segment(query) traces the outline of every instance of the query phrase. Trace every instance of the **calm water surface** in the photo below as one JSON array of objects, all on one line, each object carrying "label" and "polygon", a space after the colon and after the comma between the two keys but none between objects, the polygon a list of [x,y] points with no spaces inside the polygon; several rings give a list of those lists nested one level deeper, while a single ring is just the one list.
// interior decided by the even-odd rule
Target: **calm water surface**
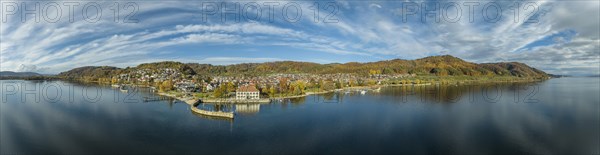
[{"label": "calm water surface", "polygon": [[171,100],[143,101],[145,97],[157,98],[152,93],[142,90],[123,93],[110,87],[78,84],[58,81],[1,81],[0,132],[0,154],[38,154],[59,153],[80,154],[133,153],[170,154],[174,153],[233,154],[261,153],[266,154],[328,154],[333,153],[356,154],[393,154],[404,153],[419,154],[434,153],[457,154],[598,154],[600,150],[600,78],[560,78],[534,83],[470,85],[459,86],[393,87],[384,88],[379,92],[368,92],[363,95],[357,92],[340,92],[260,105],[230,105],[200,104],[199,108],[208,109],[236,110],[235,120],[208,117],[193,114],[186,103]]}]

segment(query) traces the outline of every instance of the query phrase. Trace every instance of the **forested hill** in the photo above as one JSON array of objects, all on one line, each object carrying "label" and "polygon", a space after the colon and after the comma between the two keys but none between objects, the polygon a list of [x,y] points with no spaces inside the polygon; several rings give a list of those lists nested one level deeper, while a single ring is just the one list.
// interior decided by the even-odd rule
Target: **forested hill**
[{"label": "forested hill", "polygon": [[256,76],[280,73],[298,73],[321,74],[344,73],[352,73],[361,75],[380,74],[407,74],[445,76],[505,76],[528,77],[549,77],[546,73],[522,63],[514,62],[484,63],[480,64],[468,62],[456,57],[448,55],[442,56],[432,56],[414,60],[406,60],[398,59],[383,61],[364,63],[353,62],[341,64],[337,63],[333,64],[322,64],[306,62],[285,61],[258,63],[248,63],[229,65],[216,65],[192,63],[183,63],[171,61],[141,64],[136,67],[120,68],[104,66],[96,67],[86,67],[76,68],[66,72],[60,73],[59,76],[68,77],[87,77],[102,78],[143,69],[159,69],[170,68],[175,69],[186,75],[219,76]]},{"label": "forested hill", "polygon": [[23,77],[36,76],[40,76],[42,75],[34,72],[20,72],[4,71],[0,71],[0,77]]}]

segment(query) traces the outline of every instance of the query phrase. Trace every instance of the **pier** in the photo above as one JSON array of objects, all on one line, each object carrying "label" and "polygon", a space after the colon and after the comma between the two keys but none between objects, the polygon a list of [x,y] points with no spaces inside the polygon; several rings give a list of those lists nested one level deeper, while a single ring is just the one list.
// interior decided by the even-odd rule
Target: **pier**
[{"label": "pier", "polygon": [[229,98],[225,98],[223,99],[201,99],[200,102],[205,103],[270,103],[271,100],[269,99],[241,99]]},{"label": "pier", "polygon": [[229,118],[233,119],[234,117],[234,113],[232,112],[228,112],[210,111],[200,109],[193,105],[191,106],[190,107],[191,111],[198,114],[210,116],[220,117]]},{"label": "pier", "polygon": [[231,112],[211,111],[205,110],[200,109],[196,107],[199,103],[199,100],[195,99],[179,99],[190,105],[190,109],[193,113],[203,115],[216,117],[220,117],[232,119],[234,118],[234,114],[235,113]]}]

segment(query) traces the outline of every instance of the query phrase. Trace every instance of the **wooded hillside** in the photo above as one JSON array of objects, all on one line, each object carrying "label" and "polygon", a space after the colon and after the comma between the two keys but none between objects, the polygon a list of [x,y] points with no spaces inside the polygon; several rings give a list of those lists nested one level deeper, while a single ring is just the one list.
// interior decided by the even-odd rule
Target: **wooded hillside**
[{"label": "wooded hillside", "polygon": [[352,73],[360,75],[381,74],[407,74],[445,76],[505,76],[528,77],[549,77],[546,73],[522,63],[514,62],[484,63],[480,64],[468,62],[456,57],[448,55],[442,56],[432,56],[414,60],[406,60],[398,59],[383,61],[364,63],[353,62],[341,64],[322,64],[306,62],[282,61],[276,62],[254,63],[248,63],[229,65],[214,65],[206,64],[173,62],[171,61],[141,64],[136,67],[123,69],[119,68],[106,66],[94,67],[89,66],[77,68],[59,74],[59,76],[68,77],[83,77],[104,78],[141,69],[150,69],[171,68],[176,69],[187,75],[220,76],[256,76],[280,73],[298,73],[321,74],[344,73]]}]

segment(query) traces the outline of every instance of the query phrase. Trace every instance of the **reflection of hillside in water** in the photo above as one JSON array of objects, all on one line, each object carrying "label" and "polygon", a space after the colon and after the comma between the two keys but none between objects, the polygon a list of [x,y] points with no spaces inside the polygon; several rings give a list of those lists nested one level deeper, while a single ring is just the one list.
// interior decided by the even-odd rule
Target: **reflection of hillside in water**
[{"label": "reflection of hillside in water", "polygon": [[447,85],[405,86],[400,86],[382,87],[380,92],[370,90],[365,94],[361,94],[356,91],[341,91],[334,93],[319,94],[317,100],[323,100],[319,102],[342,102],[347,97],[352,97],[369,96],[377,98],[378,97],[394,98],[395,100],[400,102],[417,101],[428,103],[455,103],[461,101],[473,102],[474,100],[487,101],[496,101],[502,97],[513,96],[519,97],[522,100],[536,94],[539,88],[537,88],[538,82],[520,83],[490,83],[454,85]]}]

